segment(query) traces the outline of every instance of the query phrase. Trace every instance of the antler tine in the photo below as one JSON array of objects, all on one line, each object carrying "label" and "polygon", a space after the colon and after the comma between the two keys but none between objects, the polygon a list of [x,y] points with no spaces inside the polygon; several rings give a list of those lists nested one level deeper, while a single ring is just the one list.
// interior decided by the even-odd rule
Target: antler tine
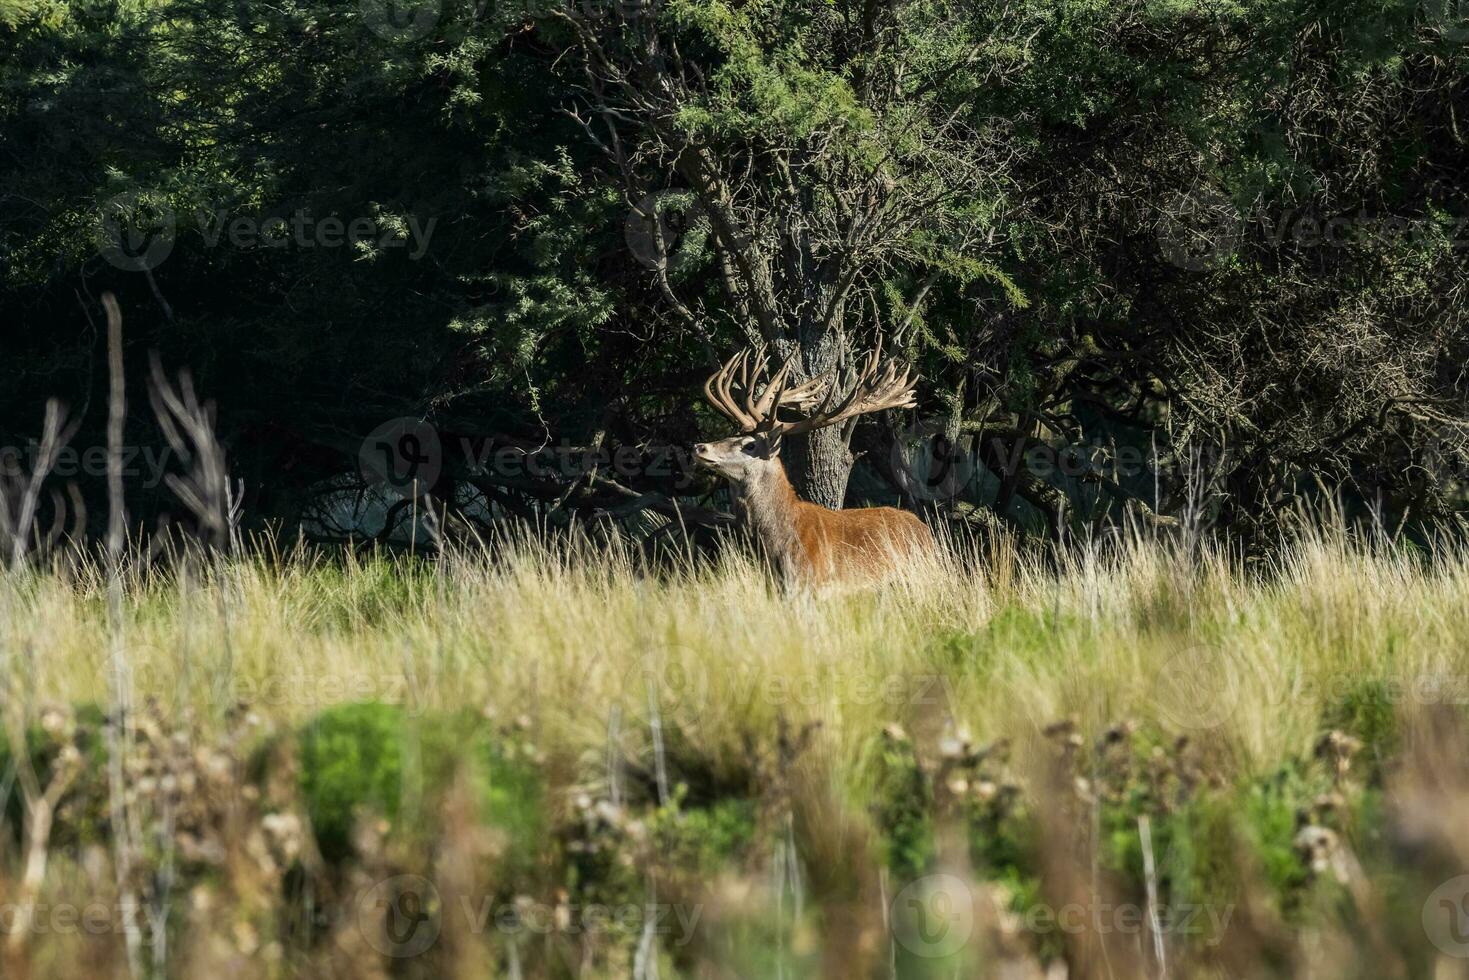
[{"label": "antler tine", "polygon": [[712,375],[705,382],[704,393],[711,406],[745,430],[752,429],[756,421],[743,411],[736,402],[730,389],[737,369],[743,373],[748,361],[749,350],[730,358]]},{"label": "antler tine", "polygon": [[782,399],[782,404],[791,407],[801,409],[807,408],[833,388],[827,375],[820,375],[792,388],[787,389]]},{"label": "antler tine", "polygon": [[787,360],[771,379],[760,397],[754,406],[754,414],[763,419],[775,420],[775,410],[785,402],[787,385],[793,358]]},{"label": "antler tine", "polygon": [[[877,366],[875,359],[878,355],[880,348],[866,354],[862,367],[855,375],[849,385],[841,386],[834,383],[827,390],[820,406],[808,419],[796,423],[800,428],[787,429],[791,432],[801,432],[831,424],[845,417],[861,394],[865,385]],[[846,387],[848,393],[843,397],[838,398],[837,393],[840,387]],[[836,405],[832,404],[835,399]]]},{"label": "antler tine", "polygon": [[704,387],[704,391],[706,398],[714,408],[727,416],[729,415],[729,407],[722,397],[722,381],[733,366],[733,359],[722,364],[719,369],[706,380]]},{"label": "antler tine", "polygon": [[824,374],[813,377],[793,386],[790,380],[791,372],[796,363],[797,354],[793,352],[773,379],[762,401],[778,429],[786,424],[779,420],[779,409],[787,408],[805,411],[824,396],[829,395],[833,389],[829,375]]},{"label": "antler tine", "polygon": [[[847,384],[839,384],[829,372],[793,386],[790,379],[795,363],[794,354],[771,376],[757,396],[755,391],[771,362],[767,346],[747,349],[727,360],[705,383],[704,393],[711,405],[747,433],[768,432],[775,436],[808,432],[861,415],[891,408],[912,407],[915,402],[913,371],[883,359],[880,339],[876,347],[859,359],[859,366]],[[782,408],[803,412],[805,417],[789,421],[780,418]]]},{"label": "antler tine", "polygon": [[[736,420],[742,431],[751,431],[759,427],[761,419],[752,407],[750,393],[751,379],[758,374],[764,356],[763,347],[753,351],[747,348],[740,356],[737,382],[740,390],[740,399],[739,416]],[[725,391],[731,405],[735,405],[736,401],[727,380]]]},{"label": "antler tine", "polygon": [[877,346],[865,356],[845,396],[837,399],[835,383],[828,388],[819,406],[804,419],[778,425],[778,431],[784,434],[799,434],[832,425],[860,415],[895,408],[913,407],[917,400],[913,387],[916,380],[910,367],[901,370],[895,361],[882,362],[880,337]]},{"label": "antler tine", "polygon": [[763,374],[768,363],[767,346],[763,344],[753,351],[753,360],[750,351],[747,351],[741,377],[742,397],[746,413],[750,421],[747,425],[748,430],[759,427],[765,423],[765,415],[756,399],[754,391],[757,379]]}]

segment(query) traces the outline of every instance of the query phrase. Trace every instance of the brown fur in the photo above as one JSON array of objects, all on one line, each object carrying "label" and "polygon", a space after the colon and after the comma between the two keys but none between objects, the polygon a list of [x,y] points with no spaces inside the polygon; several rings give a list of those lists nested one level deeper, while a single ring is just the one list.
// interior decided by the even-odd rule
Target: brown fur
[{"label": "brown fur", "polygon": [[833,510],[799,499],[774,453],[740,454],[739,445],[750,441],[747,436],[696,447],[696,457],[730,479],[738,495],[739,509],[747,526],[787,577],[819,583],[879,578],[896,571],[913,558],[932,554],[937,546],[927,526],[912,513],[889,507]]}]

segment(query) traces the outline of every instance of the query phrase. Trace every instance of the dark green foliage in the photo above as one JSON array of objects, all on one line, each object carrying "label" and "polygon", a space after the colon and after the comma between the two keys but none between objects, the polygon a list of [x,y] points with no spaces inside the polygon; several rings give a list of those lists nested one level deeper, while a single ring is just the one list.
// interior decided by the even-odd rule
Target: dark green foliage
[{"label": "dark green foliage", "polygon": [[666,862],[666,867],[706,880],[724,869],[739,867],[745,854],[756,841],[758,802],[752,799],[725,799],[703,808],[682,809],[675,803],[656,812],[651,827],[660,862]]},{"label": "dark green foliage", "polygon": [[543,787],[534,766],[524,757],[513,756],[484,722],[467,715],[413,714],[398,706],[366,701],[327,710],[308,723],[298,735],[300,789],[322,854],[330,860],[342,860],[354,852],[353,834],[359,820],[380,817],[390,822],[392,834],[409,840],[435,832],[440,805],[452,779],[462,773],[469,779],[484,822],[505,832],[507,867],[524,868],[533,861],[543,834]]},{"label": "dark green foliage", "polygon": [[[250,521],[304,519],[323,538],[346,535],[319,507],[333,490],[357,491],[356,454],[366,434],[393,417],[427,418],[443,437],[441,500],[560,520],[630,505],[621,489],[480,467],[484,448],[586,445],[627,453],[617,481],[640,494],[707,496],[714,484],[667,465],[668,452],[716,429],[693,405],[707,365],[758,332],[746,307],[768,285],[777,325],[819,362],[833,326],[811,321],[807,299],[856,283],[834,310],[843,335],[865,342],[880,327],[922,373],[921,412],[960,422],[981,477],[961,492],[1024,529],[1112,521],[1150,509],[1228,524],[1233,540],[1268,541],[1282,511],[1340,485],[1349,512],[1378,508],[1411,530],[1465,504],[1469,300],[1463,296],[1469,158],[1461,132],[1467,52],[1448,3],[1247,0],[1241,3],[910,3],[870,9],[859,4],[665,4],[649,29],[693,66],[679,77],[707,80],[643,117],[623,112],[635,164],[617,164],[593,108],[573,32],[538,0],[488,5],[446,0],[421,38],[385,38],[346,0],[8,3],[0,16],[0,351],[0,447],[25,446],[53,394],[82,413],[78,449],[102,445],[103,380],[95,297],[112,288],[127,314],[127,365],[139,407],[148,350],[192,373],[213,400]],[[643,192],[697,197],[687,165],[697,149],[733,190],[750,234],[730,234],[695,218],[666,285],[626,244],[627,216]],[[103,213],[121,195],[134,222],[173,215],[173,250],[148,276],[109,264],[96,244]],[[870,192],[895,205],[898,226],[854,249],[802,245]],[[874,497],[901,498],[884,430],[858,432]],[[129,483],[131,514],[146,522],[178,506],[145,465]],[[795,230],[755,274],[723,263],[744,243]],[[271,244],[229,230],[300,215],[312,234]],[[1102,471],[1058,472],[1055,446],[1086,443]],[[159,451],[160,434],[135,410],[127,442]],[[600,22],[614,59],[628,55],[612,15]],[[794,145],[796,163],[830,153],[811,171],[770,163]],[[71,467],[86,494],[99,495],[98,474]],[[353,242],[322,228],[365,221]]]},{"label": "dark green foliage", "polygon": [[[1002,790],[989,800],[971,799],[966,809],[966,828],[971,861],[979,878],[1001,884],[1008,894],[1010,910],[1021,916],[1042,905],[1040,831],[1036,821],[1036,812],[1015,792]],[[1035,937],[1038,948],[1048,955],[1058,955],[1061,951],[1060,937],[1054,933]]]},{"label": "dark green foliage", "polygon": [[396,821],[404,792],[403,758],[405,734],[402,713],[397,707],[372,703],[329,710],[306,727],[300,738],[301,789],[319,846],[327,859],[339,859],[351,852],[351,836],[358,820],[374,811]]},{"label": "dark green foliage", "polygon": [[1288,915],[1300,910],[1306,886],[1311,882],[1311,872],[1294,843],[1314,799],[1329,786],[1325,778],[1314,774],[1306,765],[1290,765],[1242,790],[1239,802],[1241,829],[1259,865],[1260,870],[1282,912]]},{"label": "dark green foliage", "polygon": [[[1224,911],[1240,904],[1248,880],[1249,850],[1238,824],[1240,812],[1228,793],[1207,790],[1172,807],[1160,807],[1145,794],[1135,794],[1102,807],[1103,863],[1115,876],[1131,900],[1141,903],[1146,894],[1145,862],[1139,818],[1147,815],[1160,902],[1171,909]],[[1214,945],[1225,937],[1213,934],[1208,916],[1195,913],[1189,921],[1186,942]]]},{"label": "dark green foliage", "polygon": [[1324,709],[1322,723],[1323,731],[1340,730],[1360,740],[1371,776],[1380,775],[1382,765],[1397,749],[1399,742],[1398,708],[1405,698],[1413,697],[1415,693],[1404,689],[1402,685],[1368,679],[1355,682],[1337,697],[1331,697]]},{"label": "dark green foliage", "polygon": [[884,733],[880,740],[875,761],[876,779],[872,809],[875,824],[881,834],[884,864],[900,882],[912,881],[926,873],[935,853],[933,818],[933,789],[919,762],[913,746],[906,738]]},{"label": "dark green foliage", "polygon": [[641,902],[647,882],[634,860],[634,848],[620,815],[594,809],[589,803],[562,832],[560,851],[564,856],[564,886],[582,902],[603,904],[612,907]]}]

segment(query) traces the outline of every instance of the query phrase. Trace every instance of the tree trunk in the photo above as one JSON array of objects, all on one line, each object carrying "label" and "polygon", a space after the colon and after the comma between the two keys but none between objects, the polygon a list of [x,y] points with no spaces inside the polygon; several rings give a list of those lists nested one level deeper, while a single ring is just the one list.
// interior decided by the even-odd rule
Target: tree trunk
[{"label": "tree trunk", "polygon": [[854,460],[843,434],[844,426],[838,425],[813,431],[804,437],[794,437],[787,440],[783,452],[789,477],[799,496],[804,500],[833,509],[839,509],[844,505],[847,486]]},{"label": "tree trunk", "polygon": [[[782,455],[788,477],[801,499],[832,509],[841,509],[844,505],[847,487],[854,460],[845,433],[847,424],[839,424],[785,440]],[[807,291],[795,305],[805,314],[795,332],[796,342],[781,352],[784,357],[797,350],[805,378],[831,374],[835,380],[837,368],[849,353],[847,335],[841,328],[844,305],[839,299],[834,301],[822,293],[818,283],[822,277],[815,274],[810,254],[803,253],[802,273],[794,278],[800,288]],[[812,312],[828,309],[833,301],[837,306],[830,323],[812,319]]]}]

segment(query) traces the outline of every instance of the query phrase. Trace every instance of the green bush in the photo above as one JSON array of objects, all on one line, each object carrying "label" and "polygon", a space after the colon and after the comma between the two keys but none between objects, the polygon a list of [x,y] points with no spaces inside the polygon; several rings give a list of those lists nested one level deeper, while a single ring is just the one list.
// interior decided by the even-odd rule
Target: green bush
[{"label": "green bush", "polygon": [[934,858],[933,791],[909,740],[883,734],[876,760],[876,780],[871,808],[876,826],[881,834],[884,863],[899,880],[911,881],[925,873]]},{"label": "green bush", "polygon": [[1359,739],[1364,749],[1362,761],[1370,778],[1380,777],[1382,763],[1396,751],[1399,737],[1396,705],[1403,695],[1382,680],[1368,679],[1353,684],[1341,697],[1331,700],[1323,710],[1322,726],[1324,731],[1340,731]]},{"label": "green bush", "polygon": [[352,834],[358,820],[372,813],[386,819],[399,839],[410,833],[425,839],[437,829],[434,817],[444,794],[457,772],[463,771],[472,784],[483,822],[507,833],[506,861],[523,866],[538,852],[543,795],[540,774],[524,753],[498,739],[483,721],[467,713],[414,716],[395,705],[367,702],[336,707],[320,713],[299,732],[300,788],[323,857],[338,862],[353,852]]},{"label": "green bush", "polygon": [[757,812],[756,800],[750,799],[724,799],[705,807],[681,810],[675,805],[659,809],[653,816],[652,828],[660,857],[671,866],[685,872],[711,877],[732,866],[755,840]]}]

